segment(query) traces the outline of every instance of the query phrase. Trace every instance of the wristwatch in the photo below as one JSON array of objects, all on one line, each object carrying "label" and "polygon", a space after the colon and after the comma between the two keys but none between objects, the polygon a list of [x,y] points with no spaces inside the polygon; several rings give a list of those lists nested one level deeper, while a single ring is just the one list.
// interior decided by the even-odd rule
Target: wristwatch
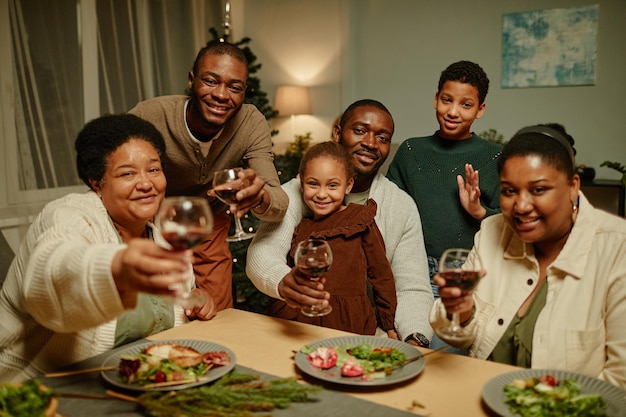
[{"label": "wristwatch", "polygon": [[405,342],[412,341],[417,342],[418,346],[428,348],[430,345],[430,341],[423,335],[420,333],[416,332],[411,334],[404,339]]}]

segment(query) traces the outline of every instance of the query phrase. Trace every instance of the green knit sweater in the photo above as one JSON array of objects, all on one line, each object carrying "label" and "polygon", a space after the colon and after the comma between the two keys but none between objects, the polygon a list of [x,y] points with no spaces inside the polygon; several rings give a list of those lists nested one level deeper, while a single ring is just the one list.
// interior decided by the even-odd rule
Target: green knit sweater
[{"label": "green knit sweater", "polygon": [[481,204],[486,208],[488,216],[499,212],[499,178],[496,166],[496,162],[502,148],[501,145],[485,140],[474,134],[469,139],[457,141],[442,139],[436,131],[432,136],[407,139],[402,143],[388,169],[387,177],[410,195],[415,200],[420,213],[427,255],[438,258],[447,248],[455,247],[472,248],[473,238],[480,226],[480,221],[475,219],[465,211],[459,200],[457,180],[457,175],[464,175],[464,165],[469,162],[479,173],[479,185],[481,192]]}]

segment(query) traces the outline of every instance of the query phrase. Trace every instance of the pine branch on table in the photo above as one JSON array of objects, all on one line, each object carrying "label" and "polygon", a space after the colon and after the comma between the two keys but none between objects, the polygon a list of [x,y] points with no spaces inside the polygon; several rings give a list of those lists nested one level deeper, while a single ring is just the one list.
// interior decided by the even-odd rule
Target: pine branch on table
[{"label": "pine branch on table", "polygon": [[256,375],[235,372],[231,372],[223,377],[214,384],[165,393],[161,392],[147,392],[139,396],[138,400],[146,415],[152,417],[223,417],[227,416],[238,417],[252,417],[251,412],[263,411],[267,412],[277,409],[284,409],[294,402],[302,403],[312,401],[310,394],[320,391],[322,387],[300,383],[294,378],[286,378],[263,381]]}]

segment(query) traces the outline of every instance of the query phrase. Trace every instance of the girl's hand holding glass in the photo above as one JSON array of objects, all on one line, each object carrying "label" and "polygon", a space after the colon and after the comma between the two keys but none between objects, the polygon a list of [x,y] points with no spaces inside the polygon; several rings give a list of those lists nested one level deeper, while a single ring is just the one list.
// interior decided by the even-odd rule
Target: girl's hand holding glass
[{"label": "girl's hand holding glass", "polygon": [[[296,252],[294,257],[295,265],[300,273],[308,277],[309,281],[318,281],[323,277],[330,267],[333,261],[331,248],[324,240],[318,239],[309,239],[298,243]],[[301,308],[302,314],[311,317],[317,317],[329,314],[332,310],[330,305],[324,307],[317,305]]]}]

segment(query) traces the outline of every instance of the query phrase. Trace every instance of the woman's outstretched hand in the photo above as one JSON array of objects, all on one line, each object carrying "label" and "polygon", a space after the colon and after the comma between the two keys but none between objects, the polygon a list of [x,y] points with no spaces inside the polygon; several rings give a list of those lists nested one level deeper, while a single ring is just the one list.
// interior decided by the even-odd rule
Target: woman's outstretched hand
[{"label": "woman's outstretched hand", "polygon": [[153,240],[137,238],[129,241],[126,247],[118,251],[114,257],[111,268],[112,275],[125,308],[135,308],[138,292],[142,292],[157,295],[172,295],[172,288],[179,284],[185,284],[189,278],[189,266],[191,262],[191,251],[176,252],[159,247]]}]

